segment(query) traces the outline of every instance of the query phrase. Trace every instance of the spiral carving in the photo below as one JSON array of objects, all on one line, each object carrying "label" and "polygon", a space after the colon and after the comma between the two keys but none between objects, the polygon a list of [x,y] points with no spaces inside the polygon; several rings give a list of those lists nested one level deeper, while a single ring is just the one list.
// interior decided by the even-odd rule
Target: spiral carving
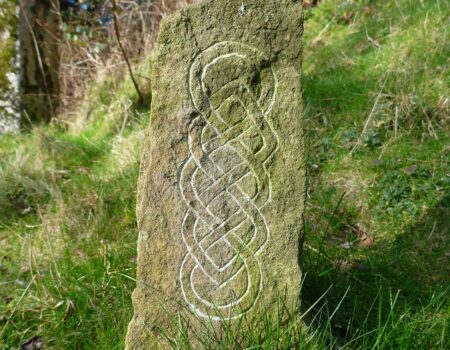
[{"label": "spiral carving", "polygon": [[277,81],[268,59],[256,49],[240,43],[227,41],[216,44],[205,50],[195,59],[190,68],[189,87],[192,100],[197,112],[188,127],[189,156],[183,164],[180,175],[179,186],[187,208],[182,224],[181,235],[187,251],[181,262],[179,277],[183,296],[192,311],[199,316],[218,321],[238,318],[253,308],[262,290],[262,271],[259,255],[269,241],[270,232],[262,210],[271,199],[271,179],[266,165],[278,148],[277,136],[268,118],[275,100],[277,91]]}]

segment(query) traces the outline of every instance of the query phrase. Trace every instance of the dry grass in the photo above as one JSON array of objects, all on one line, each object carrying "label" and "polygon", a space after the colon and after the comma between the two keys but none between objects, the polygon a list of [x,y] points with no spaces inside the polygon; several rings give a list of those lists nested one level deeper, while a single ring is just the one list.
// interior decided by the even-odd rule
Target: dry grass
[{"label": "dry grass", "polygon": [[[449,103],[448,82],[445,78],[448,70],[446,22],[448,7],[444,2],[399,0],[385,2],[338,0],[327,0],[307,13],[304,76],[305,114],[308,138],[309,200],[307,210],[307,245],[304,268],[307,272],[303,292],[304,303],[312,306],[314,321],[305,336],[298,319],[293,320],[292,333],[270,317],[250,334],[238,334],[239,343],[231,332],[226,344],[228,348],[279,349],[333,349],[336,337],[346,344],[343,349],[445,349],[448,342],[448,265],[449,169],[447,123]],[[148,107],[137,107],[137,96],[118,56],[116,66],[111,65],[109,74],[103,63],[93,63],[94,80],[64,123],[54,123],[25,134],[3,136],[0,142],[0,349],[13,349],[33,337],[41,337],[46,349],[122,349],[127,325],[132,316],[131,293],[134,287],[136,252],[135,195],[143,135],[149,120]],[[133,65],[146,95],[150,96],[148,62]],[[181,335],[172,348],[189,349],[189,342]],[[224,349],[223,344],[210,339],[210,348]],[[166,1],[159,6],[169,9],[180,3]],[[372,115],[362,138],[361,133],[372,110]],[[359,138],[361,143],[350,157],[350,152]]]},{"label": "dry grass", "polygon": [[[89,17],[86,27],[86,33],[77,35],[67,34],[61,45],[61,57],[62,61],[60,74],[62,105],[61,113],[70,118],[76,107],[76,103],[85,97],[87,89],[93,80],[99,80],[106,75],[112,75],[117,76],[125,71],[125,60],[116,43],[116,37],[112,24],[101,25],[95,23],[111,12],[111,6],[109,1],[105,1],[105,5],[102,11],[97,13],[95,17]],[[160,22],[163,17],[197,0],[164,0],[150,1],[139,4],[133,0],[121,0],[116,2],[121,9],[118,13],[120,34],[128,57],[134,63],[141,62],[143,57],[148,57],[155,45]],[[138,76],[139,85],[147,83],[142,78]]]}]

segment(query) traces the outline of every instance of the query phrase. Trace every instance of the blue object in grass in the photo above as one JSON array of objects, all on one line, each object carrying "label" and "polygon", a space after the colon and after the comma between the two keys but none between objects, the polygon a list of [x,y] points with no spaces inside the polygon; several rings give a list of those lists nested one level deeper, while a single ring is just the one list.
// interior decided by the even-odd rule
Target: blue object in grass
[{"label": "blue object in grass", "polygon": [[112,14],[107,14],[103,16],[102,16],[99,21],[101,25],[107,25],[112,22]]},{"label": "blue object in grass", "polygon": [[78,0],[64,0],[65,3],[71,7],[76,7],[78,2]]},{"label": "blue object in grass", "polygon": [[87,11],[91,9],[91,6],[87,3],[81,3],[80,5],[80,9],[84,11]]}]

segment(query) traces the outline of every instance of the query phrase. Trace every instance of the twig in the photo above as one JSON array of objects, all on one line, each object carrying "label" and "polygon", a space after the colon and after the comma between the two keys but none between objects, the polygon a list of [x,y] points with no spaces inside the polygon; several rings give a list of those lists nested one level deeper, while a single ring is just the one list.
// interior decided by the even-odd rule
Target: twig
[{"label": "twig", "polygon": [[329,27],[333,22],[335,20],[336,16],[334,16],[324,27],[319,33],[312,41],[314,43],[315,43],[320,40],[323,34],[327,31]]},{"label": "twig", "polygon": [[378,49],[380,49],[382,46],[378,43],[372,38],[370,36],[368,33],[367,26],[365,28],[366,36],[367,40],[371,43]]},{"label": "twig", "polygon": [[139,97],[139,104],[142,105],[144,101],[142,94],[136,81],[127,55],[125,50],[122,44],[121,39],[118,21],[117,15],[116,10],[117,12],[117,5],[116,0],[111,0],[114,28],[117,42],[122,54],[124,59],[126,62],[131,79]]},{"label": "twig", "polygon": [[435,220],[431,231],[427,238],[427,241],[428,239],[429,241],[432,236],[434,232],[436,227],[437,221]]},{"label": "twig", "polygon": [[428,122],[428,127],[430,134],[431,134],[435,137],[434,138],[438,140],[439,138],[435,130],[426,110],[422,104],[422,103],[419,102],[419,104]]},{"label": "twig", "polygon": [[395,138],[397,137],[398,129],[398,125],[399,109],[397,105],[395,108],[395,115],[394,128],[394,132]]},{"label": "twig", "polygon": [[366,130],[370,123],[374,115],[380,99],[381,98],[384,87],[387,80],[387,77],[386,77],[380,90],[377,96],[371,111],[366,121],[362,131],[356,143],[352,149],[350,153],[350,155],[352,155],[356,148],[360,145],[362,138],[365,134]]},{"label": "twig", "polygon": [[16,304],[13,309],[11,313],[3,327],[0,333],[0,339],[13,316],[19,305],[23,299],[37,276],[34,275],[24,291]]}]

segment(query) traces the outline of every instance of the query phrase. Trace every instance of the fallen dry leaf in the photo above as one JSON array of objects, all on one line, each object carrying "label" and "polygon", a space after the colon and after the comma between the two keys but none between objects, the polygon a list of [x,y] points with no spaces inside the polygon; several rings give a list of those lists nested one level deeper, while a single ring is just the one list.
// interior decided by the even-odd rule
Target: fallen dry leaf
[{"label": "fallen dry leaf", "polygon": [[339,271],[346,271],[350,270],[353,266],[353,264],[351,261],[344,259],[340,259],[342,260],[339,260],[333,264],[334,268]]},{"label": "fallen dry leaf", "polygon": [[415,164],[412,165],[402,169],[402,172],[408,175],[412,175],[417,169],[419,167]]},{"label": "fallen dry leaf", "polygon": [[358,246],[361,247],[366,248],[370,247],[373,243],[374,241],[372,237],[366,232],[361,230],[360,233],[360,237],[358,242]]}]

